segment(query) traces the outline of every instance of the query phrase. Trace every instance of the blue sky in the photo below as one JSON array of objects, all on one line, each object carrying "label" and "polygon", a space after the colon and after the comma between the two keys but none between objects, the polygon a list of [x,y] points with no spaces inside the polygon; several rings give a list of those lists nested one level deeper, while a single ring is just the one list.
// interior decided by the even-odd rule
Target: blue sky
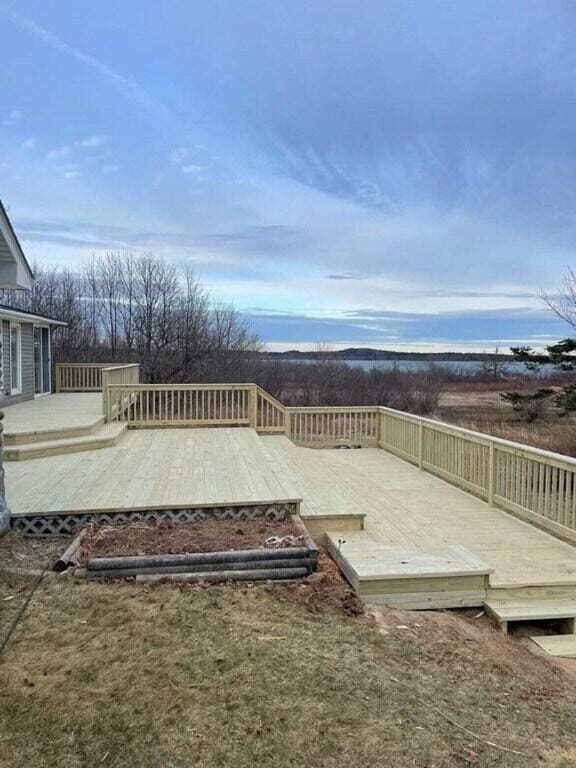
[{"label": "blue sky", "polygon": [[29,257],[51,264],[75,264],[95,253],[111,250],[154,252],[179,263],[191,263],[210,290],[247,313],[264,340],[279,348],[327,342],[404,349],[488,349],[522,341],[537,345],[568,334],[568,328],[541,307],[539,291],[554,292],[574,258],[576,239],[576,3],[568,1],[328,0],[136,0],[89,2],[85,0],[0,0],[0,192]]}]

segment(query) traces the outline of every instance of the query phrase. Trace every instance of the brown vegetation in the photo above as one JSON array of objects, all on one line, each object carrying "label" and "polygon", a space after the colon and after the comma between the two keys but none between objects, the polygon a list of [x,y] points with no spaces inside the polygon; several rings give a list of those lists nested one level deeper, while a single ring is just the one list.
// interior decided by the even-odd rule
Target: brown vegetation
[{"label": "brown vegetation", "polygon": [[[44,582],[0,663],[0,764],[14,768],[101,765],[117,768],[156,768],[160,765],[206,768],[300,767],[349,768],[425,768],[525,768],[529,766],[573,767],[575,696],[573,682],[559,667],[526,651],[518,641],[507,638],[486,621],[440,613],[408,613],[383,609],[366,618],[345,618],[342,611],[322,610],[323,600],[307,602],[296,591],[302,587],[190,587],[79,583],[68,576],[54,576]],[[22,583],[1,579],[0,606],[12,605],[3,598],[24,595]]]}]

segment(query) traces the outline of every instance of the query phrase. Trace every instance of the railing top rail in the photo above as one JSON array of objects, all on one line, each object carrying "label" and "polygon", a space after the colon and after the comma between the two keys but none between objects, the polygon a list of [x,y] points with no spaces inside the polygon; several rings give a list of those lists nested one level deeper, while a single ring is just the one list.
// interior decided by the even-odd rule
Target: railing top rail
[{"label": "railing top rail", "polygon": [[378,413],[378,406],[305,406],[290,406],[285,408],[285,410],[290,413],[296,413],[298,412],[309,413]]},{"label": "railing top rail", "polygon": [[133,364],[117,363],[93,363],[95,362],[78,363],[58,362],[54,365],[59,368],[65,367],[72,368],[85,368],[89,367],[96,368],[104,368],[117,366],[124,365],[131,365]]},{"label": "railing top rail", "polygon": [[286,406],[285,406],[278,400],[261,387],[259,385],[255,385],[257,391],[259,395],[270,403],[274,405],[278,408],[282,410],[286,410]]},{"label": "railing top rail", "polygon": [[488,445],[493,444],[528,457],[537,457],[566,465],[572,469],[576,470],[576,459],[572,457],[520,443],[443,422],[390,408],[379,406],[380,413],[388,413],[394,416],[416,423],[422,423],[435,430],[459,435],[466,439]]},{"label": "railing top rail", "polygon": [[117,364],[110,364],[105,366],[102,370],[112,370],[123,369],[127,368],[140,367],[140,363],[119,363]]},{"label": "railing top rail", "polygon": [[243,390],[248,391],[253,389],[254,385],[250,384],[194,384],[178,383],[176,384],[109,384],[108,388],[112,390],[117,389],[119,390],[128,388],[134,390],[148,391],[159,390],[204,390],[208,391],[229,390]]}]

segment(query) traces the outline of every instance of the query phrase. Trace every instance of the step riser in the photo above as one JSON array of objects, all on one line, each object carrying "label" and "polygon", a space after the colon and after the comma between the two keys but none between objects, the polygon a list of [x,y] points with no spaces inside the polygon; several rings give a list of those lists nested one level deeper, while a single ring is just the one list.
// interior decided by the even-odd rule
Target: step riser
[{"label": "step riser", "polygon": [[530,587],[509,589],[489,588],[487,595],[487,601],[520,600],[536,600],[557,599],[576,600],[576,584],[568,586],[552,586]]},{"label": "step riser", "polygon": [[7,461],[22,461],[48,457],[49,456],[62,455],[74,453],[101,449],[115,446],[121,438],[121,436],[104,440],[98,440],[70,446],[61,446],[37,451],[33,450],[19,451],[5,451],[4,458]]},{"label": "step riser", "polygon": [[5,446],[22,446],[40,442],[44,442],[89,436],[95,434],[105,423],[104,417],[101,420],[90,426],[66,429],[41,431],[24,433],[5,433],[4,438]]}]

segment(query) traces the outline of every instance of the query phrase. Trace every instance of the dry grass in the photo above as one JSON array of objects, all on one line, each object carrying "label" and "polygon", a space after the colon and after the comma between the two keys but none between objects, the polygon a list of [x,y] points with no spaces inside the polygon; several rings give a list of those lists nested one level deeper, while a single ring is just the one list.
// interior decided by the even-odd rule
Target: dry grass
[{"label": "dry grass", "polygon": [[443,393],[436,416],[443,421],[512,441],[571,456],[576,456],[576,415],[560,416],[549,406],[541,419],[529,424],[518,419],[507,404],[500,397],[499,391],[472,391],[461,390]]},{"label": "dry grass", "polygon": [[[307,611],[304,607],[276,599],[274,588],[226,588],[194,589],[163,585],[145,588],[124,584],[84,584],[67,577],[46,580],[0,664],[0,765],[7,768],[35,768],[105,766],[113,768],[205,767],[262,768],[336,768],[498,766],[509,768],[544,765],[566,768],[573,765],[576,693],[563,671],[534,656],[487,624],[447,614],[383,612],[378,623]],[[531,755],[526,757],[492,748],[447,721],[438,710],[480,735]],[[0,584],[0,599],[19,585],[6,578]]]}]

